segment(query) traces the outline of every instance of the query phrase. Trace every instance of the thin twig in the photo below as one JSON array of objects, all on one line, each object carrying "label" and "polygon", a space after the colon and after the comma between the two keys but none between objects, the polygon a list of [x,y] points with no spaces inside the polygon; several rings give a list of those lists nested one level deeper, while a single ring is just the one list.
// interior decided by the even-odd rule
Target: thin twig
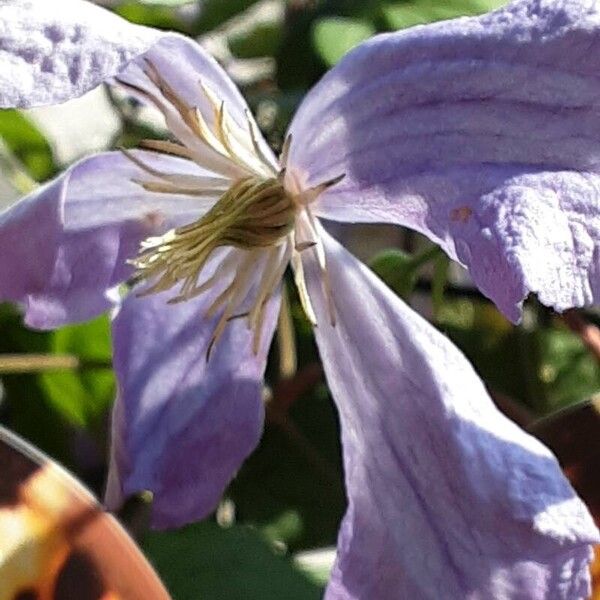
[{"label": "thin twig", "polygon": [[286,437],[289,443],[294,446],[325,480],[331,483],[337,482],[339,478],[337,470],[327,461],[298,427],[290,416],[288,411],[297,400],[321,381],[323,376],[322,369],[319,363],[311,363],[299,370],[293,377],[280,380],[274,387],[272,396],[266,407],[266,417],[268,422],[279,429]]},{"label": "thin twig", "polygon": [[0,375],[7,374],[33,373],[60,370],[74,370],[94,368],[111,368],[111,361],[101,361],[85,360],[73,355],[37,354],[27,354],[0,354]]}]

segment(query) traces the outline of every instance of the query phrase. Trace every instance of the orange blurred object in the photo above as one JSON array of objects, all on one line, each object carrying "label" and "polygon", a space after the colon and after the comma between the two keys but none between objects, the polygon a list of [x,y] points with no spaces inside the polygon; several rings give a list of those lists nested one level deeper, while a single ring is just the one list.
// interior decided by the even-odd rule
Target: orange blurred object
[{"label": "orange blurred object", "polygon": [[92,494],[62,468],[7,430],[0,428],[0,600],[169,600],[170,596],[151,567],[132,540],[114,518],[103,510]]}]

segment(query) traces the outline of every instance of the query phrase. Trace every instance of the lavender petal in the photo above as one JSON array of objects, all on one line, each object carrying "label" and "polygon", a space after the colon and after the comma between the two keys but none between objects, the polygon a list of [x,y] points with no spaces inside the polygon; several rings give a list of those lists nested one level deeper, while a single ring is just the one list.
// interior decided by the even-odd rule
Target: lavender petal
[{"label": "lavender petal", "polygon": [[598,542],[599,534],[585,506],[573,491],[550,451],[502,415],[494,406],[480,380],[459,350],[388,290],[383,283],[325,233],[325,250],[337,316],[336,326],[331,326],[318,268],[312,263],[307,264],[308,285],[319,323],[315,331],[329,385],[340,413],[348,505],[339,536],[337,560],[328,589],[327,598],[475,598],[582,599],[589,591],[590,544]]},{"label": "lavender petal", "polygon": [[523,0],[482,17],[458,19],[373,38],[349,54],[307,95],[290,128],[294,140],[290,152],[290,166],[308,186],[345,174],[344,180],[324,193],[314,211],[323,217],[345,221],[395,222],[421,231],[469,268],[476,284],[513,320],[519,319],[523,299],[531,292],[558,310],[600,302],[600,224],[597,211],[600,167],[600,81],[597,77],[600,61],[600,11],[597,4],[587,0],[538,1]]},{"label": "lavender petal", "polygon": [[146,51],[163,33],[132,24],[114,14],[91,3],[78,0],[62,0],[59,4],[42,0],[20,0],[19,2],[0,2],[0,107],[28,107],[59,103],[81,95],[119,72],[131,59]]},{"label": "lavender petal", "polygon": [[254,449],[260,438],[263,422],[262,379],[279,305],[278,296],[269,302],[265,327],[259,352],[255,355],[252,349],[252,335],[243,319],[232,320],[207,360],[207,348],[216,323],[214,318],[206,318],[205,313],[217,292],[207,292],[195,299],[174,305],[166,304],[172,293],[167,292],[139,299],[131,294],[124,302],[113,324],[114,362],[119,385],[119,392],[113,418],[113,437],[111,468],[106,500],[109,507],[119,506],[125,497],[141,490],[151,490],[154,494],[152,525],[161,528],[178,526],[204,517],[216,507],[224,489],[249,453]]},{"label": "lavender petal", "polygon": [[[2,300],[23,304],[25,311],[25,321],[29,326],[45,329],[88,319],[110,308],[114,302],[106,292],[132,275],[132,268],[125,262],[136,255],[141,240],[165,230],[173,219],[195,220],[203,207],[202,199],[147,192],[131,179],[144,176],[140,169],[119,153],[106,153],[82,160],[51,182],[41,187],[0,215],[0,288]],[[185,160],[147,154],[144,159],[156,168],[189,173],[194,170]]]}]

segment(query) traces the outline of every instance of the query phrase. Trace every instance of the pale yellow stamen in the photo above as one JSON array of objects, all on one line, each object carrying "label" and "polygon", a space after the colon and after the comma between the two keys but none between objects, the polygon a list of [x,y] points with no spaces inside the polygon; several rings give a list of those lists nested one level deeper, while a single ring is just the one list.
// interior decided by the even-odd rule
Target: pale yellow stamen
[{"label": "pale yellow stamen", "polygon": [[183,281],[183,296],[193,290],[192,282],[196,281],[208,258],[218,246],[231,246],[246,250],[271,247],[281,242],[293,228],[296,212],[296,205],[277,179],[262,180],[258,178],[249,177],[236,182],[215,204],[212,209],[196,222],[170,231],[158,238],[151,238],[142,244],[141,252],[133,262],[140,276],[146,279],[159,277],[158,281],[147,293],[167,290],[179,281]]},{"label": "pale yellow stamen", "polygon": [[209,309],[205,315],[210,318],[215,315],[217,310],[223,302],[227,301],[225,308],[217,324],[207,347],[206,360],[209,360],[212,349],[224,332],[227,324],[232,316],[235,309],[244,298],[247,292],[247,285],[252,273],[251,265],[256,258],[256,251],[248,253],[237,270],[234,278],[231,284]]},{"label": "pale yellow stamen", "polygon": [[254,304],[248,315],[248,327],[254,331],[253,349],[256,354],[259,349],[260,339],[265,313],[265,307],[270,297],[271,297],[284,274],[291,257],[291,247],[288,243],[283,250],[283,256],[281,256],[281,251],[278,247],[272,250],[262,276]]},{"label": "pale yellow stamen", "polygon": [[[324,294],[327,299],[329,316],[331,325],[335,327],[336,321],[336,312],[334,302],[334,297],[332,291],[331,283],[326,263],[326,258],[322,243],[320,242],[318,231],[318,226],[310,207],[306,206],[306,212],[314,237],[319,241],[314,243],[321,274]],[[336,178],[335,183],[342,180],[343,176],[339,178]]]},{"label": "pale yellow stamen", "polygon": [[139,148],[147,149],[188,159],[193,161],[193,156],[189,149],[180,144],[164,140],[155,140],[148,139],[139,141]]},{"label": "pale yellow stamen", "polygon": [[294,280],[299,296],[302,307],[308,319],[313,326],[317,325],[317,320],[310,298],[306,284],[302,259],[300,253],[296,252],[292,255],[291,262],[294,274]]},{"label": "pale yellow stamen", "polygon": [[281,152],[280,160],[281,170],[283,173],[286,170],[290,147],[292,139],[292,134],[288,134],[284,141]]},{"label": "pale yellow stamen", "polygon": [[[228,186],[228,181],[220,177],[200,176],[196,175],[167,173],[154,168],[131,152],[121,147],[121,152],[132,162],[141,169],[147,173],[163,180],[169,184],[173,188],[177,187],[180,190],[184,190],[191,195],[196,195],[205,191],[214,193],[218,196],[222,194]],[[147,186],[156,182],[139,181],[134,179],[133,181],[149,189]]]}]

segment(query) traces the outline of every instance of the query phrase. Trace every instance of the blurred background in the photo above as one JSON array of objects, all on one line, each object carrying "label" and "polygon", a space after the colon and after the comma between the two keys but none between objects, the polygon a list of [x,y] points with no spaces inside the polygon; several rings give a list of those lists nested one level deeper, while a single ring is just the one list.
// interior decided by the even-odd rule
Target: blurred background
[{"label": "blurred background", "polygon": [[[144,526],[145,500],[130,503],[121,515],[177,600],[203,597],[223,599],[320,598],[333,560],[337,530],[345,508],[337,419],[322,373],[309,326],[302,313],[292,286],[288,286],[291,319],[278,335],[268,364],[267,422],[261,445],[244,465],[212,519],[175,532],[148,532]],[[471,286],[466,274],[420,236],[397,227],[367,226],[348,231],[341,225],[332,230],[397,292],[453,339],[475,365],[498,405],[523,426],[588,398],[600,391],[600,318],[590,311],[558,316],[531,299],[527,304],[522,325],[514,327]],[[179,31],[196,39],[221,62],[244,93],[270,145],[279,150],[291,115],[309,88],[354,45],[378,32],[396,30],[431,21],[485,12],[504,3],[497,0],[116,0],[98,2],[133,22]],[[25,329],[17,309],[7,305],[0,307],[0,423],[19,433],[73,471],[100,497],[105,479],[109,414],[114,392],[108,317],[46,334]],[[140,139],[166,135],[152,111],[105,87],[60,107],[0,112],[0,204],[6,206],[83,155],[110,148],[135,146]]]}]

